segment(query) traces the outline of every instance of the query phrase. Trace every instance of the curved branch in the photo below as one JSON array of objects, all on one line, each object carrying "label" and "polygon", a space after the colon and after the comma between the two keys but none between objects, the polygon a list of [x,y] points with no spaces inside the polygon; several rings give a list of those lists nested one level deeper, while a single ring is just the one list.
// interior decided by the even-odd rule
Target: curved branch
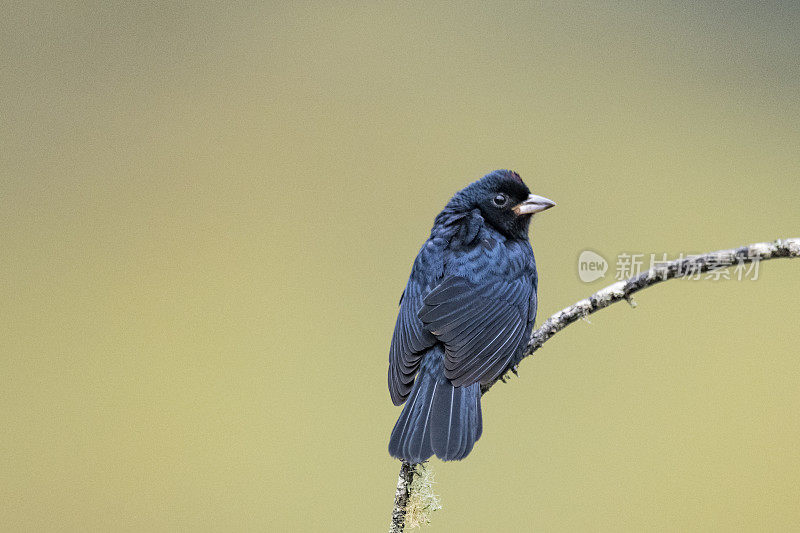
[{"label": "curved branch", "polygon": [[[563,309],[549,318],[536,330],[532,333],[523,357],[527,357],[540,348],[557,333],[571,324],[617,302],[625,300],[633,304],[631,297],[637,292],[667,280],[697,275],[732,266],[785,257],[800,257],[800,239],[794,238],[767,242],[761,242],[727,250],[720,250],[669,261],[631,278],[613,284],[598,291],[592,295]],[[484,393],[500,379],[481,387]]]},{"label": "curved branch", "polygon": [[[696,275],[732,266],[780,258],[800,257],[800,238],[791,238],[772,242],[757,243],[733,249],[715,251],[679,259],[663,263],[634,277],[610,285],[590,296],[554,314],[532,333],[523,358],[532,354],[557,333],[569,325],[612,304],[625,300],[634,305],[631,299],[634,294],[644,289],[667,280]],[[486,392],[499,379],[482,387],[482,391]]]},{"label": "curved branch", "polygon": [[[612,304],[625,300],[633,305],[631,298],[636,293],[646,288],[667,280],[700,274],[732,266],[779,258],[800,258],[800,238],[791,238],[772,242],[756,243],[734,249],[716,251],[666,262],[638,275],[608,286],[588,297],[554,314],[532,333],[522,358],[532,354],[557,333],[569,325]],[[413,478],[413,467],[403,462],[401,469],[396,493],[391,532],[402,532],[406,506],[410,493],[410,485]],[[502,377],[481,387],[484,394]],[[511,370],[516,372],[516,366]]]}]

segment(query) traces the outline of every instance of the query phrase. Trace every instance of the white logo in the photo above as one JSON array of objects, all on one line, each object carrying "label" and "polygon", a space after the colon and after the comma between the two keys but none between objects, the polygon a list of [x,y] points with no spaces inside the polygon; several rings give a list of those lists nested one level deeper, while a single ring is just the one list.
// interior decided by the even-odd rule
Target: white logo
[{"label": "white logo", "polygon": [[580,280],[587,283],[594,281],[603,277],[608,269],[608,263],[601,255],[589,250],[585,250],[580,255],[578,259],[578,272]]}]

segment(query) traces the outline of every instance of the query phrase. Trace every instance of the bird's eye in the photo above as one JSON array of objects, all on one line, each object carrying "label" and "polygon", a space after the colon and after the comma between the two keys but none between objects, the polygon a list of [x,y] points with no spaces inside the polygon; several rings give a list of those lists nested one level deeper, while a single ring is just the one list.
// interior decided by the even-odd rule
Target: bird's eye
[{"label": "bird's eye", "polygon": [[500,207],[504,207],[508,200],[508,197],[504,194],[500,193],[495,196],[492,201],[495,206]]}]

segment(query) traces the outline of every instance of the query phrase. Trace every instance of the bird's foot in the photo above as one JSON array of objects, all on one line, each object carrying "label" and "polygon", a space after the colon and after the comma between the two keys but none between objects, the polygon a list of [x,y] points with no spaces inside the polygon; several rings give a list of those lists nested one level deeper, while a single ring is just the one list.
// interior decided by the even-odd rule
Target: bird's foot
[{"label": "bird's foot", "polygon": [[507,372],[502,375],[499,379],[502,383],[507,383],[507,379],[511,379],[509,372],[514,374],[514,375],[518,377],[518,373],[517,369],[518,367],[517,365],[513,365],[513,366],[509,368]]}]

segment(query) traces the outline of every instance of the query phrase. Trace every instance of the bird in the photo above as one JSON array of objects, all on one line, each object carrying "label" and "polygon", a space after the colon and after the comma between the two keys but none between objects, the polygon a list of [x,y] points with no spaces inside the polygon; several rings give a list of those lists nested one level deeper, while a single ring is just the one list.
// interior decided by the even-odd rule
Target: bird
[{"label": "bird", "polygon": [[389,444],[389,455],[411,464],[422,463],[434,455],[444,461],[461,460],[469,454],[482,433],[481,385],[491,383],[513,370],[522,358],[536,317],[538,280],[535,259],[528,235],[532,215],[555,206],[553,201],[532,193],[517,172],[497,169],[458,191],[435,218],[430,234],[418,253],[399,303],[399,310],[389,350],[388,388],[393,405],[405,405],[391,433]]}]

